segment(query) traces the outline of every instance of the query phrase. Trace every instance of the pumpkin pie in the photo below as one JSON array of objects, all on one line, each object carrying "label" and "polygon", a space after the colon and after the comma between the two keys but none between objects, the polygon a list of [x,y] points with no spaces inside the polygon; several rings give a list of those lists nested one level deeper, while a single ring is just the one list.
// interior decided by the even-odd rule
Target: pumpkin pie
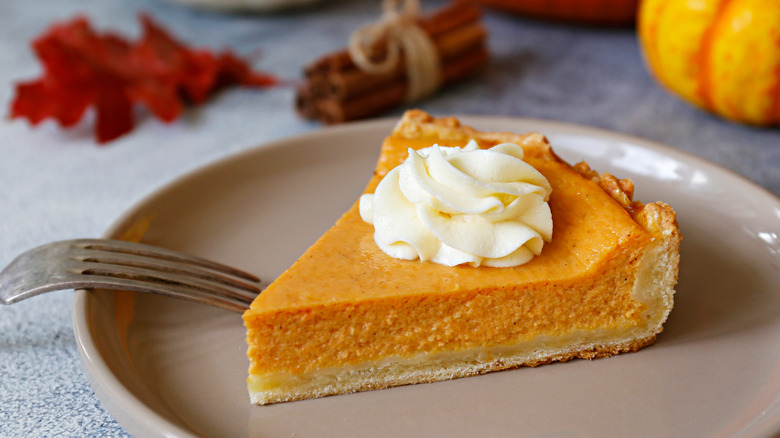
[{"label": "pumpkin pie", "polygon": [[443,146],[463,146],[474,139],[481,149],[508,142],[522,146],[526,161],[547,178],[552,189],[549,200],[554,233],[539,255],[517,267],[458,266],[450,267],[428,261],[394,259],[379,249],[374,239],[374,227],[361,218],[358,201],[244,312],[250,363],[248,386],[252,403],[267,404],[483,374],[487,372],[579,358],[591,359],[635,351],[653,343],[673,306],[673,296],[678,272],[680,235],[674,211],[666,204],[633,201],[633,182],[591,170],[585,162],[571,166],[555,155],[544,135],[479,131],[461,124],[454,118],[435,118],[417,109],[407,112],[383,143],[376,170],[365,191],[372,194],[384,175],[407,158],[409,148],[418,150],[436,143]]}]

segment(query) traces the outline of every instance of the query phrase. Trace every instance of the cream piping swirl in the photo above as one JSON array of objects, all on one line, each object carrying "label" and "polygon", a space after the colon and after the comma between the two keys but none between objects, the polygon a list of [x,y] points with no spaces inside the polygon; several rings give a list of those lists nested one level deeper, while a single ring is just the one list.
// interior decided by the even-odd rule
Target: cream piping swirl
[{"label": "cream piping swirl", "polygon": [[552,216],[548,201],[552,190],[548,181],[539,171],[523,160],[523,149],[516,144],[506,143],[482,150],[472,139],[465,148],[433,146],[416,151],[409,149],[409,157],[400,165],[389,172],[379,184],[374,193],[362,195],[359,203],[361,218],[375,227],[374,239],[380,249],[392,257],[409,260],[431,261],[449,266],[464,264],[475,266],[509,267],[526,263],[541,252],[544,242],[552,240]]}]

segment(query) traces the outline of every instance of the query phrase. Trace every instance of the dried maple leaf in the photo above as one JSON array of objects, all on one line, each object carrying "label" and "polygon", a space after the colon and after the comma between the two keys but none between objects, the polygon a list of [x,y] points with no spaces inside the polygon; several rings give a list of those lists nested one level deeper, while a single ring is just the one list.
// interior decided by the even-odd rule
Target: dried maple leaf
[{"label": "dried maple leaf", "polygon": [[130,131],[133,126],[133,106],[135,102],[143,103],[153,115],[169,123],[180,116],[186,103],[201,104],[217,90],[229,85],[268,86],[275,84],[277,80],[271,75],[253,71],[245,62],[228,51],[215,55],[207,50],[189,48],[178,42],[148,16],[142,15],[143,35],[135,44],[110,33],[99,34],[94,31],[85,17],[78,17],[68,22],[53,25],[42,35],[33,41],[33,47],[44,68],[43,78],[17,84],[15,97],[11,106],[11,117],[26,117],[34,126],[47,118],[53,118],[65,127],[76,124],[90,106],[94,106],[96,114],[96,136],[99,143],[108,142]]}]

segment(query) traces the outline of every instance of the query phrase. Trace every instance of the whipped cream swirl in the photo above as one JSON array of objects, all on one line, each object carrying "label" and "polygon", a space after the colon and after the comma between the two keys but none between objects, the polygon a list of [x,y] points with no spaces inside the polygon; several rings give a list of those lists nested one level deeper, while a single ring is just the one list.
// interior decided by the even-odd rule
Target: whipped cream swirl
[{"label": "whipped cream swirl", "polygon": [[360,199],[359,208],[362,219],[375,227],[374,238],[380,249],[392,257],[400,259],[430,261],[449,266],[468,264],[475,266],[509,267],[526,263],[541,252],[544,242],[552,239],[552,217],[548,202],[551,191],[550,184],[540,172],[523,160],[523,149],[514,143],[505,143],[481,150],[473,139],[464,147],[444,147],[436,145],[416,151],[409,149],[409,156],[402,164],[388,172],[372,194],[365,194]]}]

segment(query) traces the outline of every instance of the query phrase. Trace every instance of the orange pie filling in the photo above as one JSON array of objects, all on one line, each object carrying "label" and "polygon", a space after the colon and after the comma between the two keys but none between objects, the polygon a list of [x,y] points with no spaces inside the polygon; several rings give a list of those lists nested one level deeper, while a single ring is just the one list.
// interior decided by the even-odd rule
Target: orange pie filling
[{"label": "orange pie filling", "polygon": [[[592,358],[633,351],[652,343],[671,309],[673,288],[676,278],[678,234],[672,210],[663,204],[621,204],[605,182],[572,167],[553,155],[542,136],[518,137],[525,142],[526,160],[546,177],[553,189],[549,202],[553,219],[553,238],[531,262],[515,267],[501,268],[461,266],[449,267],[433,263],[395,259],[382,252],[373,241],[373,226],[362,221],[356,203],[327,233],[256,299],[244,316],[248,332],[250,366],[248,383],[252,402],[262,404],[447,379],[521,366],[530,366],[577,357]],[[431,146],[433,134],[411,139],[397,133],[385,141],[377,170],[366,191],[371,193],[384,174],[405,158],[407,147],[415,149]],[[441,145],[462,146],[468,139],[440,136],[433,139]],[[481,147],[489,147],[503,139],[476,138]]]}]

